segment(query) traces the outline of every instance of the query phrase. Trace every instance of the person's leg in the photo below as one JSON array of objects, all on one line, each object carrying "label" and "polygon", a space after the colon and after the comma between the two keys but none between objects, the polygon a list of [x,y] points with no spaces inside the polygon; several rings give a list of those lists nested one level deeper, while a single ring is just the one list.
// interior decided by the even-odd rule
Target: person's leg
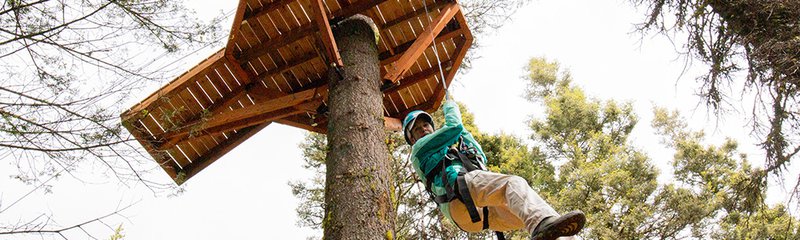
[{"label": "person's leg", "polygon": [[[489,217],[489,230],[503,232],[517,230],[525,228],[524,222],[507,208],[506,206],[499,206],[495,207],[488,207]],[[480,232],[483,228],[483,221],[473,223],[472,222],[465,206],[461,201],[456,199],[450,203],[450,210],[452,218],[461,229],[468,232]],[[478,207],[478,212],[482,220],[483,220],[483,211],[481,207]]]},{"label": "person's leg", "polygon": [[[527,183],[523,178],[516,176],[490,172],[486,171],[473,171],[466,174],[465,177],[471,197],[478,208],[486,206],[490,206],[490,219],[489,217],[490,228],[497,230],[505,231],[506,226],[515,226],[514,221],[518,224],[520,219],[523,225],[517,227],[517,229],[524,228],[532,233],[538,224],[546,217],[554,216],[559,217],[558,213],[537,194]],[[507,218],[508,215],[503,213],[511,213],[519,219]],[[500,209],[492,209],[491,207],[498,208]],[[497,217],[493,216],[495,212]],[[493,225],[497,225],[497,229]]]}]

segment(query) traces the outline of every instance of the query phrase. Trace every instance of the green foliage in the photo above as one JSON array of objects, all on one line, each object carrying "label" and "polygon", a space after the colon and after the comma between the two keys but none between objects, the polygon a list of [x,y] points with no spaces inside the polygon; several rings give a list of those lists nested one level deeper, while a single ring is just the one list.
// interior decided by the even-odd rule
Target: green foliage
[{"label": "green foliage", "polygon": [[122,234],[123,230],[122,225],[121,223],[115,230],[114,234],[111,237],[110,235],[110,240],[121,240],[126,236]]},{"label": "green foliage", "polygon": [[[763,172],[752,168],[743,154],[737,154],[737,143],[731,139],[719,146],[702,144],[704,133],[691,131],[677,113],[656,108],[653,125],[665,145],[675,149],[673,164],[675,182],[663,185],[656,182],[659,172],[647,156],[629,143],[627,138],[638,122],[630,103],[618,104],[613,101],[602,102],[588,98],[580,88],[571,85],[568,72],[559,72],[558,64],[542,58],[533,58],[529,65],[528,99],[546,105],[546,116],[542,119],[532,119],[530,125],[533,131],[532,139],[542,144],[549,161],[564,163],[554,172],[557,177],[554,188],[542,195],[559,211],[581,209],[587,213],[588,221],[583,237],[591,239],[613,239],[680,238],[689,235],[699,238],[738,239],[744,236],[768,236],[782,239],[784,235],[767,229],[777,229],[777,225],[791,230],[787,237],[796,236],[797,220],[787,214],[781,215],[763,207],[766,184],[762,177]],[[744,220],[767,220],[762,224],[739,225]],[[752,232],[769,235],[746,235]],[[763,216],[786,216],[768,218]]]},{"label": "green foliage", "polygon": [[753,214],[742,216],[735,214],[731,214],[730,220],[726,221],[721,224],[722,230],[714,236],[718,239],[760,239],[768,236],[772,239],[800,239],[800,225],[795,218],[790,215],[784,206],[777,206],[763,209]]},{"label": "green foliage", "polygon": [[539,191],[553,188],[554,178],[554,167],[546,161],[545,155],[537,148],[531,148],[525,144],[522,140],[512,135],[501,133],[496,135],[480,134],[475,136],[477,141],[481,144],[489,162],[488,166],[491,171],[515,175],[522,177],[535,189]]},{"label": "green foliage", "polygon": [[[674,147],[676,151],[673,161],[675,184],[670,184],[666,194],[673,194],[679,191],[681,196],[675,200],[692,202],[700,205],[684,209],[672,208],[663,212],[673,211],[677,214],[693,213],[708,219],[692,226],[692,232],[696,237],[709,236],[718,239],[751,239],[767,237],[774,239],[794,239],[798,237],[798,219],[789,215],[783,205],[765,206],[764,201],[767,186],[763,170],[752,168],[744,154],[737,154],[737,143],[729,138],[719,146],[709,145],[703,147],[704,133],[687,131],[685,121],[675,112],[670,113],[664,108],[654,108],[655,116],[652,124],[664,137],[667,144]],[[708,225],[718,227],[708,231]]]},{"label": "green foliage", "polygon": [[[686,36],[685,51],[706,65],[709,71],[696,79],[701,83],[699,94],[704,102],[716,112],[725,110],[742,92],[742,97],[752,96],[752,114],[753,134],[759,137],[760,144],[767,156],[764,160],[767,172],[779,176],[800,151],[800,141],[795,136],[800,135],[800,105],[797,100],[800,95],[800,62],[798,55],[800,47],[800,1],[790,0],[631,0],[636,5],[643,5],[647,7],[645,18],[639,29],[663,34],[671,38],[675,36]],[[748,75],[741,79],[735,75],[744,71]],[[794,189],[795,194],[800,193],[798,184]]]},{"label": "green foliage", "polygon": [[571,85],[571,79],[568,72],[563,72],[561,77],[556,75],[559,71],[557,63],[549,62],[542,58],[533,58],[528,66],[528,99],[535,102],[542,101],[546,107],[546,119],[542,120],[533,119],[529,124],[534,133],[533,138],[545,145],[549,154],[566,159],[577,159],[586,160],[592,158],[606,158],[616,151],[615,147],[624,143],[637,121],[630,103],[618,104],[613,101],[602,103],[596,100],[589,100],[581,89]]}]

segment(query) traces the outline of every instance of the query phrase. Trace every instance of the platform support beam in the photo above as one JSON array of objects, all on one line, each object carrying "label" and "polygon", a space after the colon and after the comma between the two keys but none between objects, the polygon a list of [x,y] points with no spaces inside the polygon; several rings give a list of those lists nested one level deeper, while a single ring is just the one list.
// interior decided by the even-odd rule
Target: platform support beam
[{"label": "platform support beam", "polygon": [[333,66],[343,66],[343,65],[339,51],[333,36],[332,30],[329,21],[329,17],[326,12],[323,0],[316,0],[315,3],[317,3],[313,7],[315,21],[319,30],[319,34],[326,51],[326,56],[330,64],[336,64]]},{"label": "platform support beam", "polygon": [[435,38],[455,15],[457,13],[461,11],[457,3],[453,2],[445,6],[437,17],[425,29],[417,38],[411,46],[400,58],[390,66],[384,78],[386,80],[395,83],[403,76],[429,46],[433,43]]}]

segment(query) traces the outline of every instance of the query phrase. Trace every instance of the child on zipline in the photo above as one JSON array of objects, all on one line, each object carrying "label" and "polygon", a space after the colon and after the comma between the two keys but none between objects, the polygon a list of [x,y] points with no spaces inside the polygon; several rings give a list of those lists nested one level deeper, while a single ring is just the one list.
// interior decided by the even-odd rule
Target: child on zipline
[{"label": "child on zipline", "polygon": [[445,118],[444,126],[436,130],[432,118],[428,113],[419,110],[409,113],[403,121],[403,131],[405,139],[412,147],[411,156],[416,172],[425,185],[428,192],[439,207],[440,211],[461,229],[468,232],[478,232],[484,229],[497,230],[498,238],[503,238],[501,232],[521,229],[525,229],[531,234],[531,239],[542,240],[551,240],[563,236],[573,236],[583,228],[585,217],[581,211],[572,211],[561,216],[532,189],[522,177],[485,171],[486,157],[481,147],[463,125],[458,105],[447,95],[448,99],[442,106]]}]

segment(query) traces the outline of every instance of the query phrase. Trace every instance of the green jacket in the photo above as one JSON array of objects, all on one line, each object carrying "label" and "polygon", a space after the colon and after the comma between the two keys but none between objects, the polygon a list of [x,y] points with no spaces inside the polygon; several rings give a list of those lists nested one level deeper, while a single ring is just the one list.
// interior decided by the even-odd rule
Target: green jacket
[{"label": "green jacket", "polygon": [[[469,132],[464,128],[459,108],[457,104],[452,100],[448,100],[442,106],[445,118],[444,126],[441,127],[434,132],[419,139],[415,143],[412,147],[411,155],[413,164],[417,174],[424,184],[427,180],[425,177],[427,173],[434,169],[436,165],[440,164],[446,154],[448,147],[458,143],[460,137],[462,137],[465,144],[469,147],[474,147],[482,157],[485,165],[486,157],[480,146]],[[463,168],[460,162],[454,160],[453,164],[445,169],[447,176],[447,181],[451,184],[455,183],[458,172]],[[436,196],[444,195],[446,191],[442,182],[441,171],[432,182],[432,190]],[[440,204],[439,208],[448,219],[452,220],[449,209],[449,203]]]}]

